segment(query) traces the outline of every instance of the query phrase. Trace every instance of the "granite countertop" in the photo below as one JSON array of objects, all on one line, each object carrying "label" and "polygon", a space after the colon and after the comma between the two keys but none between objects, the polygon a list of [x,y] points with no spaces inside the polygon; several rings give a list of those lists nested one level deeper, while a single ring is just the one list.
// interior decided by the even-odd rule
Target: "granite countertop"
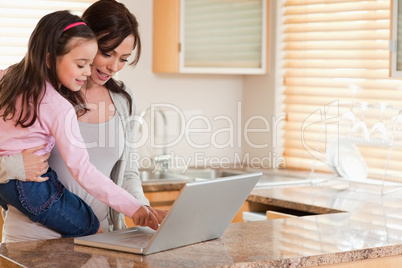
[{"label": "granite countertop", "polygon": [[[385,195],[381,195],[381,186],[332,180],[316,184],[294,187],[255,188],[248,199],[249,201],[302,211],[318,215],[263,221],[239,223],[232,223],[221,238],[193,245],[144,256],[74,245],[72,239],[63,239],[1,244],[0,249],[0,267],[7,267],[209,267],[305,267],[348,262],[359,260],[374,259],[402,254],[402,190]],[[171,182],[158,185],[149,184],[143,188],[172,190],[181,188],[180,183]]]}]

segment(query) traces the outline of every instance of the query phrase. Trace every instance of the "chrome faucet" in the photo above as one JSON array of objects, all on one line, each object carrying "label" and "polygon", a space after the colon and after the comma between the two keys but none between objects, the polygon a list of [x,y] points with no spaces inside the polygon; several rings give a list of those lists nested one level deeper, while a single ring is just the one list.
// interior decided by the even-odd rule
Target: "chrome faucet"
[{"label": "chrome faucet", "polygon": [[156,107],[151,106],[144,110],[143,110],[139,116],[138,120],[139,126],[139,131],[141,134],[142,130],[142,125],[145,119],[144,119],[146,115],[150,110],[151,120],[151,122],[153,117],[154,119],[155,112],[158,112],[161,116],[163,120],[163,136],[162,151],[162,155],[151,156],[156,169],[156,171],[154,172],[165,173],[168,171],[169,166],[170,156],[167,152],[167,140],[168,128],[167,119],[165,114],[163,110]]}]

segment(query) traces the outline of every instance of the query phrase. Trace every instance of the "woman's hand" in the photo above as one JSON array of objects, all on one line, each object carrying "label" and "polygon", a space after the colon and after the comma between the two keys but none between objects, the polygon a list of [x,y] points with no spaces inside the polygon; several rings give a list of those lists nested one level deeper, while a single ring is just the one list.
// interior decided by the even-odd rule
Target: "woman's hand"
[{"label": "woman's hand", "polygon": [[23,159],[26,178],[26,181],[42,182],[47,180],[49,178],[47,177],[41,177],[41,175],[45,174],[49,168],[48,161],[47,161],[50,155],[50,153],[40,156],[35,155],[34,153],[46,147],[48,145],[46,144],[44,145],[28,149],[25,150],[21,152],[22,154]]}]

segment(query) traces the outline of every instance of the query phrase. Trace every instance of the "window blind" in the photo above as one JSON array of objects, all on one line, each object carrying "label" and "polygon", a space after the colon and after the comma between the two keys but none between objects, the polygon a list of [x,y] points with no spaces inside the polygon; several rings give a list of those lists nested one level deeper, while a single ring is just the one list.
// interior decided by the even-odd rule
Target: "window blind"
[{"label": "window blind", "polygon": [[29,37],[40,18],[51,12],[59,10],[70,10],[72,13],[80,16],[86,8],[97,0],[72,0],[68,1],[42,0],[0,0],[0,69],[3,69],[21,60],[26,52]]},{"label": "window blind", "polygon": [[[368,166],[368,177],[382,179],[386,170],[390,180],[402,181],[402,152],[399,114],[402,107],[402,80],[389,77],[390,0],[281,0],[280,26],[283,50],[282,60],[284,108],[287,118],[284,128],[284,152],[285,164],[287,168],[325,171],[329,172],[331,168],[327,164],[326,149],[331,139],[342,138],[348,139],[357,145]],[[377,123],[383,123],[385,130],[381,133],[374,129]],[[360,129],[353,124],[362,120],[366,127]],[[347,116],[355,116],[355,122],[350,121]]]}]

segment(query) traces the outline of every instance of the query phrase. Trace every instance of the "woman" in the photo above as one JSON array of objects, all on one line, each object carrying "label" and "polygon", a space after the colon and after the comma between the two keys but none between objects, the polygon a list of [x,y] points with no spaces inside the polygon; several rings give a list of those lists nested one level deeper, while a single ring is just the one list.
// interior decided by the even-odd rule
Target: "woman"
[{"label": "woman", "polygon": [[[88,111],[82,116],[78,113],[81,133],[87,146],[91,162],[118,185],[122,187],[130,193],[144,205],[149,206],[149,202],[144,195],[138,175],[138,170],[136,161],[130,161],[135,154],[135,150],[131,146],[134,142],[134,121],[132,117],[135,112],[135,106],[131,91],[121,83],[114,80],[112,76],[123,68],[133,50],[136,49],[135,59],[129,64],[134,65],[138,62],[141,50],[141,45],[136,18],[124,5],[113,0],[100,0],[91,5],[84,13],[82,18],[95,33],[98,39],[98,52],[94,60],[90,77],[81,90],[86,99]],[[79,196],[91,206],[98,218],[104,231],[125,228],[124,218],[122,214],[108,208],[99,202],[77,185],[71,177],[55,147],[49,161],[58,174],[66,188]],[[0,159],[0,179],[4,181],[13,177],[22,180],[34,180],[40,176],[47,167],[46,160],[48,156],[36,157],[32,154],[33,149],[11,157]],[[3,233],[3,241],[14,241],[57,238],[61,235],[38,224],[31,222],[25,217],[17,212],[11,213],[7,211]],[[166,211],[154,210],[149,208],[160,215],[159,221],[166,215]],[[25,176],[18,175],[14,170],[26,169]],[[98,133],[98,138],[94,140],[94,133]]]}]

